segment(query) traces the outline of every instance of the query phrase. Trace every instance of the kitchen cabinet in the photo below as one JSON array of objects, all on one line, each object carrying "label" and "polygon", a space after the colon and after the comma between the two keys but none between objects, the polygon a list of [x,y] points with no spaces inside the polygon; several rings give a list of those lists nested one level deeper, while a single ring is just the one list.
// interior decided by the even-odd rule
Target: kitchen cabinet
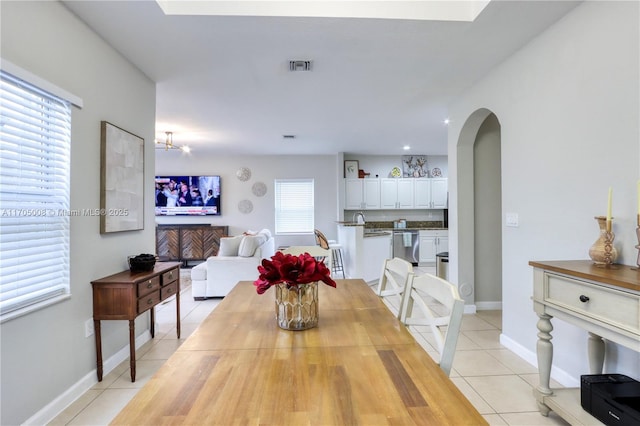
[{"label": "kitchen cabinet", "polygon": [[380,198],[380,205],[382,209],[414,209],[414,179],[381,179],[380,182],[381,193]]},{"label": "kitchen cabinet", "polygon": [[418,179],[414,179],[414,208],[437,209],[442,209],[447,208],[448,194],[448,183],[447,178],[422,178]]},{"label": "kitchen cabinet", "polygon": [[421,230],[419,233],[419,264],[435,265],[437,253],[448,252],[449,248],[448,239],[448,230]]},{"label": "kitchen cabinet", "polygon": [[380,209],[380,179],[355,179],[345,179],[345,209],[349,210],[370,209]]}]

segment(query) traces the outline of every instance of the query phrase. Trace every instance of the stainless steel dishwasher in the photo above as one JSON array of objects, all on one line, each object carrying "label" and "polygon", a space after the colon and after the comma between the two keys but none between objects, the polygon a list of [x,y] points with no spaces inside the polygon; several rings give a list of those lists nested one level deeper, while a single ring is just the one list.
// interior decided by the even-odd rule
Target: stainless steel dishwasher
[{"label": "stainless steel dishwasher", "polygon": [[419,230],[393,230],[393,257],[397,257],[406,260],[416,266],[418,265],[419,257]]}]

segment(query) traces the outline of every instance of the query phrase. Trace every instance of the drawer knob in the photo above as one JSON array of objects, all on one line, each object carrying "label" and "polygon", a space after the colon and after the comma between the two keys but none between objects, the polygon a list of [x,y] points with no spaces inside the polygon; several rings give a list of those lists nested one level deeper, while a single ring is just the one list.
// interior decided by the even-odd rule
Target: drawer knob
[{"label": "drawer knob", "polygon": [[153,303],[153,299],[148,299],[147,304],[150,305]]},{"label": "drawer knob", "polygon": [[588,302],[590,299],[589,297],[584,295],[580,295],[579,300],[584,303]]}]

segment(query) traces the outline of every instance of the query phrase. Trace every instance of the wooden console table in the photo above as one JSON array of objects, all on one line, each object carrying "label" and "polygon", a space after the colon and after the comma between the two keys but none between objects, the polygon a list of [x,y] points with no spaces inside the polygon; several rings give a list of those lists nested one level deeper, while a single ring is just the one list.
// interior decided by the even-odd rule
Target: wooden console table
[{"label": "wooden console table", "polygon": [[93,313],[95,333],[98,381],[102,381],[103,371],[101,339],[101,320],[129,320],[130,367],[131,381],[135,382],[136,369],[135,350],[135,319],[141,314],[150,309],[150,333],[154,338],[155,330],[155,316],[154,307],[162,301],[176,294],[176,311],[177,337],[180,338],[180,262],[160,262],[155,265],[153,270],[148,272],[132,272],[128,270],[96,280],[91,282],[93,289]]},{"label": "wooden console table", "polygon": [[528,264],[534,267],[534,310],[540,319],[537,325],[538,331],[537,354],[540,383],[534,392],[541,414],[546,416],[551,409],[573,425],[599,424],[598,420],[581,408],[579,389],[549,389],[553,353],[551,318],[556,317],[588,331],[589,335],[587,344],[590,370],[589,374],[602,374],[605,351],[604,339],[610,340],[640,353],[640,272],[625,265],[616,265],[612,268],[601,268],[586,260],[572,261],[532,261]]}]

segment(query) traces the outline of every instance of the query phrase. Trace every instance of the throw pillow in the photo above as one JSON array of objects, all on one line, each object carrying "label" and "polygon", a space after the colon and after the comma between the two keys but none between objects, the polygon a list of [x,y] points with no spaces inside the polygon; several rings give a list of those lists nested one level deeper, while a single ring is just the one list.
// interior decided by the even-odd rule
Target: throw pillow
[{"label": "throw pillow", "polygon": [[220,238],[220,245],[219,249],[218,256],[238,256],[239,248],[243,238],[243,236],[238,236],[234,237],[224,237]]},{"label": "throw pillow", "polygon": [[245,236],[243,237],[238,250],[238,256],[243,257],[250,257],[254,255],[257,248],[261,245],[266,241],[266,237],[263,235],[256,235],[254,236]]}]

